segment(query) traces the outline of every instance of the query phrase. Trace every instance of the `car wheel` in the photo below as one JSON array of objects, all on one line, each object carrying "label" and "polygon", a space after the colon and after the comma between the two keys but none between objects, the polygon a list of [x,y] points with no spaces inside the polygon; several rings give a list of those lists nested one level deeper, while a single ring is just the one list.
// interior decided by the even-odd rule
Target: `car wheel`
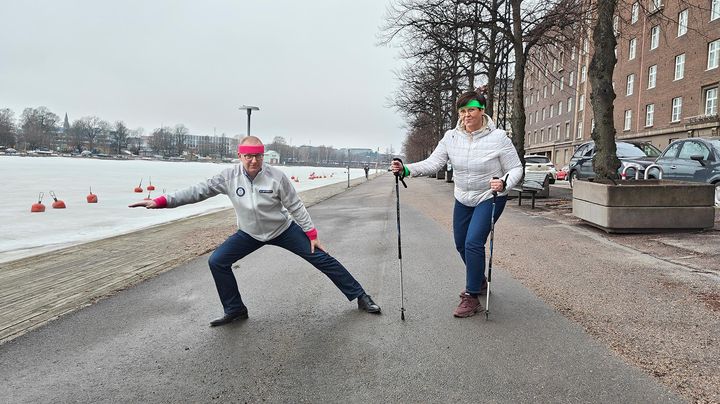
[{"label": "car wheel", "polygon": [[568,179],[570,187],[572,188],[574,183],[578,178],[577,172],[576,171],[572,171],[569,175]]},{"label": "car wheel", "polygon": [[550,175],[549,178],[549,184],[554,184],[556,180]]}]

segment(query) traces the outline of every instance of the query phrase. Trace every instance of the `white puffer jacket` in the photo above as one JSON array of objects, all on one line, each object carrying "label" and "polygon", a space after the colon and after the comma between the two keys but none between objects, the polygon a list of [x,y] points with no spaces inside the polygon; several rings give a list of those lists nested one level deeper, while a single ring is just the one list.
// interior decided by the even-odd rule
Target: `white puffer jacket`
[{"label": "white puffer jacket", "polygon": [[452,165],[454,185],[454,197],[465,206],[473,207],[488,199],[492,198],[489,181],[495,176],[506,180],[506,191],[498,195],[506,195],[508,190],[518,184],[523,174],[523,170],[520,160],[511,140],[504,130],[497,129],[489,116],[485,115],[487,124],[485,128],[472,133],[468,133],[458,125],[455,129],[447,131],[432,154],[426,159],[417,163],[407,164],[411,176],[427,175],[436,172],[449,161]]}]

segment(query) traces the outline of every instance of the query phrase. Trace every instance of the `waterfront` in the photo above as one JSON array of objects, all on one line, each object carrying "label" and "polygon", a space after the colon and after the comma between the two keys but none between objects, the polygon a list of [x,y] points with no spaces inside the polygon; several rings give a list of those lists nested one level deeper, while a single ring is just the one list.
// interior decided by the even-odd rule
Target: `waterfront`
[{"label": "waterfront", "polygon": [[[156,190],[150,193],[150,198],[205,180],[233,164],[131,160],[104,160],[88,158],[28,158],[12,156],[0,156],[0,168],[4,181],[0,214],[0,263],[94,240],[126,233],[162,223],[231,207],[229,200],[222,195],[196,204],[173,209],[160,210],[128,209],[128,204],[148,196],[147,186],[151,178]],[[342,168],[279,166],[289,176],[297,176],[300,182],[294,182],[298,192],[348,180],[347,171]],[[44,213],[30,213],[30,206],[38,201],[39,192],[44,192],[43,204],[47,207]],[[50,190],[67,205],[66,209],[53,209]],[[350,169],[350,178],[364,177],[363,169]],[[87,203],[86,197],[91,190],[99,198],[96,204]],[[135,193],[134,188],[139,186],[142,179],[143,193]],[[312,172],[325,178],[307,179]]]}]

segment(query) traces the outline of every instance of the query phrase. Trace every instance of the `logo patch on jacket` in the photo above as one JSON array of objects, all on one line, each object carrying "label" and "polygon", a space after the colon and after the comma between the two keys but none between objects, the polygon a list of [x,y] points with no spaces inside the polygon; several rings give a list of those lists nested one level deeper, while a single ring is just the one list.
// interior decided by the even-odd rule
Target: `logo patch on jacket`
[{"label": "logo patch on jacket", "polygon": [[238,187],[236,190],[236,194],[240,197],[244,196],[246,191],[245,190],[243,187]]},{"label": "logo patch on jacket", "polygon": [[259,190],[259,193],[273,193],[273,190],[272,189],[262,190],[263,189]]}]

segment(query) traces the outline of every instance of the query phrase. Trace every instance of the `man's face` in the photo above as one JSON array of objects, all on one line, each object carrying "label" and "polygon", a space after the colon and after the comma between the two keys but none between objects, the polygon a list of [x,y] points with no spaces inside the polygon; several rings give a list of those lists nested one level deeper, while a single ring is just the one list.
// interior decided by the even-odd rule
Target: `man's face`
[{"label": "man's face", "polygon": [[261,170],[264,156],[263,154],[238,154],[238,155],[245,170],[250,176],[255,176]]}]

